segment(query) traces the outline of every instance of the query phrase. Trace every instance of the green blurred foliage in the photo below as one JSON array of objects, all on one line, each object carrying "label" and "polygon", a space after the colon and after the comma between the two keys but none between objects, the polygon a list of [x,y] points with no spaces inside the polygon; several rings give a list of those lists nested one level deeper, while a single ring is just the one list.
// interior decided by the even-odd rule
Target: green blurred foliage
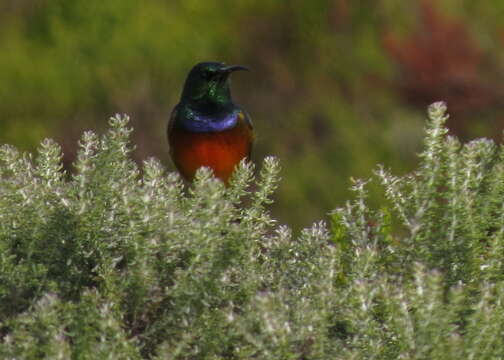
[{"label": "green blurred foliage", "polygon": [[[103,129],[108,115],[118,112],[131,114],[135,129],[136,159],[154,155],[169,165],[165,129],[169,113],[177,101],[187,72],[198,61],[213,60],[249,65],[253,72],[234,76],[234,98],[251,113],[258,134],[254,157],[257,161],[268,154],[278,155],[282,161],[284,179],[275,204],[277,216],[297,228],[323,216],[347,197],[350,177],[368,177],[377,161],[403,172],[412,168],[421,143],[424,107],[429,103],[458,92],[458,74],[444,79],[431,69],[438,66],[440,75],[446,71],[441,64],[452,64],[451,58],[465,58],[457,49],[475,48],[475,71],[466,88],[481,89],[484,98],[499,99],[504,60],[504,9],[501,1],[444,0],[439,2],[398,0],[354,2],[344,0],[288,1],[258,0],[206,2],[197,0],[144,1],[132,0],[1,0],[0,8],[0,140],[30,150],[46,136],[54,137],[62,144],[67,165],[75,156],[75,141],[84,128]],[[481,136],[498,137],[504,116],[498,101],[482,101],[480,106],[457,112],[449,125],[462,137]],[[439,56],[431,48],[444,48],[444,39],[428,38],[429,32],[442,32],[439,24],[462,23],[461,41],[469,37],[462,47],[447,47],[440,66],[436,61]],[[424,71],[434,78],[419,97],[415,87]],[[454,101],[464,104],[467,100],[463,94],[446,100],[452,110]],[[425,35],[431,47],[415,43]],[[443,92],[436,82],[437,78],[449,89]],[[391,39],[395,47],[387,46],[387,39]],[[483,82],[473,87],[474,79]]]}]

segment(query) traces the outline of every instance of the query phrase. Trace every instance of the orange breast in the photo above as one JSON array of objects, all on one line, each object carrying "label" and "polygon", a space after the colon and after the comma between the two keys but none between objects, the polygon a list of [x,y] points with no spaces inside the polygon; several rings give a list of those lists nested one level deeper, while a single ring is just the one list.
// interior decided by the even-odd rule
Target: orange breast
[{"label": "orange breast", "polygon": [[173,160],[180,173],[188,180],[192,180],[197,169],[203,166],[210,167],[213,171],[215,176],[227,183],[227,182],[235,167],[243,158],[249,157],[252,144],[252,131],[249,126],[244,121],[240,121],[234,128],[220,132],[204,133],[200,133],[190,132],[183,129],[177,128],[172,129],[169,134],[170,149]]}]

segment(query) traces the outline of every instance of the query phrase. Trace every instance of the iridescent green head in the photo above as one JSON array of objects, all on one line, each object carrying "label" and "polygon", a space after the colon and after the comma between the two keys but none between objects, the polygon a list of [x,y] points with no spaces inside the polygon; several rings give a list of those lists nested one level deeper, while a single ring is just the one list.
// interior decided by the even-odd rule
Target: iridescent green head
[{"label": "iridescent green head", "polygon": [[229,81],[229,76],[233,71],[242,70],[249,70],[245,67],[240,65],[234,65],[226,66],[225,64],[217,62],[202,62],[193,67],[189,73],[185,83],[181,99],[182,103],[189,103],[194,106],[203,108],[206,107],[215,107],[224,106],[231,102],[231,97]]}]

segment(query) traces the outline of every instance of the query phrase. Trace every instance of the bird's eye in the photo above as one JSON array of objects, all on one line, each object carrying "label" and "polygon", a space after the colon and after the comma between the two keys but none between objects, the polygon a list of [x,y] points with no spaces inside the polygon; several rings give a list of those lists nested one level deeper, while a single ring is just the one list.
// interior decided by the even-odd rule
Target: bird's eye
[{"label": "bird's eye", "polygon": [[213,77],[214,73],[214,72],[210,70],[205,70],[207,71],[202,72],[201,77],[202,75],[202,78],[206,80],[210,80]]}]

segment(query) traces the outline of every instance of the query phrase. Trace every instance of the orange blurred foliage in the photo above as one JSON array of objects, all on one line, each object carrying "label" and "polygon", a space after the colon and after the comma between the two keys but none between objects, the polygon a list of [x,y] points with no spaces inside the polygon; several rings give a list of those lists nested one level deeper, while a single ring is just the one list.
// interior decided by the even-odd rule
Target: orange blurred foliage
[{"label": "orange blurred foliage", "polygon": [[456,133],[462,136],[465,132],[468,118],[476,113],[498,105],[499,100],[503,92],[501,86],[488,75],[493,73],[486,66],[483,52],[473,39],[464,23],[444,16],[437,10],[431,0],[422,0],[420,7],[420,22],[416,31],[404,39],[399,39],[397,35],[389,32],[384,35],[383,40],[385,49],[400,68],[400,76],[395,85],[401,96],[410,104],[423,108],[432,102],[442,100],[447,102],[452,118],[450,128]]}]

